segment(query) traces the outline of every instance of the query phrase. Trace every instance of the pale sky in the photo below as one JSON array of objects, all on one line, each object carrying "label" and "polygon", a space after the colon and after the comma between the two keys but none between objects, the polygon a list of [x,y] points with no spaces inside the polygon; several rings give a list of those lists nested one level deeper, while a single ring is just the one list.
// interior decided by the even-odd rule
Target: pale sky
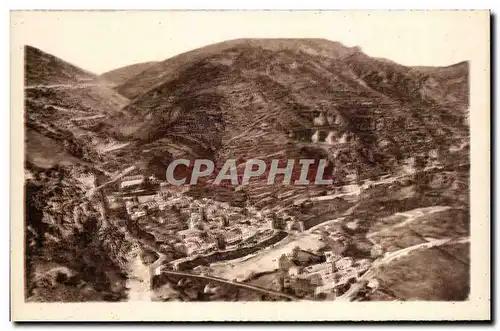
[{"label": "pale sky", "polygon": [[340,42],[347,46],[360,46],[365,53],[371,56],[386,58],[405,65],[448,65],[471,59],[473,54],[484,38],[477,38],[478,34],[488,33],[488,12],[452,11],[410,12],[396,11],[341,11],[319,12],[262,11],[256,12],[244,11],[228,12],[135,11],[74,12],[52,11],[32,12],[12,12],[11,17],[11,35],[17,45],[24,44],[31,45],[97,74],[130,64],[148,61],[161,61],[177,54],[220,41],[239,38],[323,38]]}]

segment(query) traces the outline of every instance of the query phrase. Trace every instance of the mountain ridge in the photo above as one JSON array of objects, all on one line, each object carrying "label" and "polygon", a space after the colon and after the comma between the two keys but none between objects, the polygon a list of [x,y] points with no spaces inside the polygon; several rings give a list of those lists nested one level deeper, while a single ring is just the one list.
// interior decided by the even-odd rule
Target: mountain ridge
[{"label": "mountain ridge", "polygon": [[137,63],[117,68],[106,72],[101,74],[100,77],[113,83],[117,85],[121,85],[128,80],[136,76],[148,68],[158,63],[157,61],[151,61],[145,62]]},{"label": "mountain ridge", "polygon": [[[468,139],[468,128],[464,121],[464,108],[468,108],[468,99],[455,100],[443,98],[437,91],[449,81],[438,72],[428,69],[418,70],[391,62],[371,58],[356,47],[346,47],[339,43],[320,39],[240,39],[208,46],[182,54],[157,64],[117,88],[133,100],[114,118],[118,134],[135,141],[149,153],[208,158],[219,164],[230,158],[243,162],[248,159],[261,157],[265,160],[274,155],[295,159],[308,157],[328,159],[340,181],[355,170],[362,177],[395,171],[407,160],[419,155],[425,158],[430,154],[440,154],[439,158],[446,159],[452,145],[459,145]],[[445,85],[458,94],[469,84],[466,76],[457,84]],[[431,76],[443,78],[441,82]],[[455,75],[454,66],[449,71]],[[433,78],[433,86],[427,87]]]},{"label": "mountain ridge", "polygon": [[25,63],[25,86],[37,85],[64,84],[93,80],[97,78],[96,75],[75,65],[65,61],[55,56],[45,52],[35,47],[28,45],[24,45]]}]

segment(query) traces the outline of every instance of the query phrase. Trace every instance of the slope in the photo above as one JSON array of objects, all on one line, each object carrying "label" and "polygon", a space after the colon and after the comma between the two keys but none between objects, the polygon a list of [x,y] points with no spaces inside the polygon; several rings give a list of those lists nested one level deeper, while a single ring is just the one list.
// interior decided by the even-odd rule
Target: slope
[{"label": "slope", "polygon": [[[441,160],[445,160],[451,145],[467,140],[468,128],[463,122],[463,114],[445,106],[443,100],[428,99],[422,91],[429,77],[429,70],[425,73],[385,60],[371,58],[355,47],[346,47],[339,43],[318,39],[242,39],[215,44],[183,54],[159,63],[117,88],[134,99],[115,120],[120,134],[138,141],[148,153],[167,151],[175,156],[209,157],[219,164],[229,158],[236,158],[240,164],[250,158],[327,158],[338,183],[354,172],[361,178],[394,171],[410,158],[417,156],[427,157],[431,150],[436,150]],[[261,197],[273,195],[268,190]]]},{"label": "slope", "polygon": [[68,84],[96,79],[95,75],[62,60],[50,54],[44,52],[32,46],[27,45],[24,47],[25,53],[25,86],[64,84]]},{"label": "slope", "polygon": [[90,74],[56,57],[26,46],[25,67],[25,128],[26,132],[25,149],[25,237],[26,243],[25,268],[26,300],[31,301],[118,301],[126,296],[126,281],[123,276],[126,265],[121,259],[126,258],[126,254],[118,254],[116,247],[128,250],[130,240],[119,236],[123,234],[115,229],[108,230],[98,221],[101,216],[98,211],[99,201],[84,201],[85,195],[105,172],[101,165],[106,144],[113,143],[114,139],[107,134],[107,117],[121,108],[129,101]]},{"label": "slope", "polygon": [[143,71],[151,67],[158,62],[150,61],[152,62],[147,62],[134,64],[123,67],[118,68],[107,72],[100,75],[100,77],[117,85],[120,85],[139,74]]}]

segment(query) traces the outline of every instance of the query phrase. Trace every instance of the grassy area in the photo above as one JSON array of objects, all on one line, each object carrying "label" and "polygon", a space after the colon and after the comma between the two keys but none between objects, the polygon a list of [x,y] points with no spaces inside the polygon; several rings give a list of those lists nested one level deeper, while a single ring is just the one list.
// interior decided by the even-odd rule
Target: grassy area
[{"label": "grassy area", "polygon": [[378,272],[377,277],[380,281],[383,288],[387,288],[391,290],[393,295],[402,300],[428,300],[451,301],[466,300],[468,296],[470,288],[469,273],[469,260],[465,255],[460,260],[447,253],[446,250],[459,251],[469,251],[469,244],[458,244],[447,247],[432,248],[422,251],[415,252],[400,260],[386,266]]}]

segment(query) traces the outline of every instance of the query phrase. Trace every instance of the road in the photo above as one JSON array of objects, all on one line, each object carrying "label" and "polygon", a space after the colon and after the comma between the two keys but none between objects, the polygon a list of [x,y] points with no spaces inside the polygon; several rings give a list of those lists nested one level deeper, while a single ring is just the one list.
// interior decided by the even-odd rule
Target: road
[{"label": "road", "polygon": [[285,298],[292,301],[296,301],[301,300],[293,296],[263,288],[243,283],[234,282],[229,280],[214,277],[210,276],[198,275],[182,272],[174,271],[165,271],[165,270],[161,273],[172,275],[192,278],[205,280],[228,285],[239,287],[269,295]]},{"label": "road", "polygon": [[341,296],[335,300],[342,301],[349,301],[361,290],[364,285],[366,281],[375,276],[375,272],[377,268],[394,260],[405,256],[416,250],[427,249],[434,247],[445,245],[457,244],[466,243],[470,241],[470,237],[461,237],[463,238],[452,239],[450,238],[438,239],[408,247],[388,254],[381,258],[375,261],[371,267],[359,278],[357,283],[351,286],[348,291]]},{"label": "road", "polygon": [[102,86],[111,87],[115,86],[113,84],[97,83],[93,82],[95,83],[89,83],[67,84],[56,84],[42,85],[44,84],[36,85],[29,85],[24,87],[25,90],[36,89],[42,89],[40,88],[49,89],[72,89],[89,87],[96,86]]},{"label": "road", "polygon": [[115,182],[129,173],[136,169],[136,166],[130,166],[122,171],[106,182],[97,187],[93,188],[86,192],[86,197],[90,197],[98,191],[106,186]]},{"label": "road", "polygon": [[384,232],[389,232],[394,229],[403,227],[417,220],[421,217],[448,210],[453,207],[447,206],[433,206],[431,207],[425,207],[413,209],[408,211],[395,213],[395,215],[403,216],[405,219],[399,223],[389,226],[391,227],[386,227],[378,231],[368,233],[366,238],[371,238],[380,234]]}]

